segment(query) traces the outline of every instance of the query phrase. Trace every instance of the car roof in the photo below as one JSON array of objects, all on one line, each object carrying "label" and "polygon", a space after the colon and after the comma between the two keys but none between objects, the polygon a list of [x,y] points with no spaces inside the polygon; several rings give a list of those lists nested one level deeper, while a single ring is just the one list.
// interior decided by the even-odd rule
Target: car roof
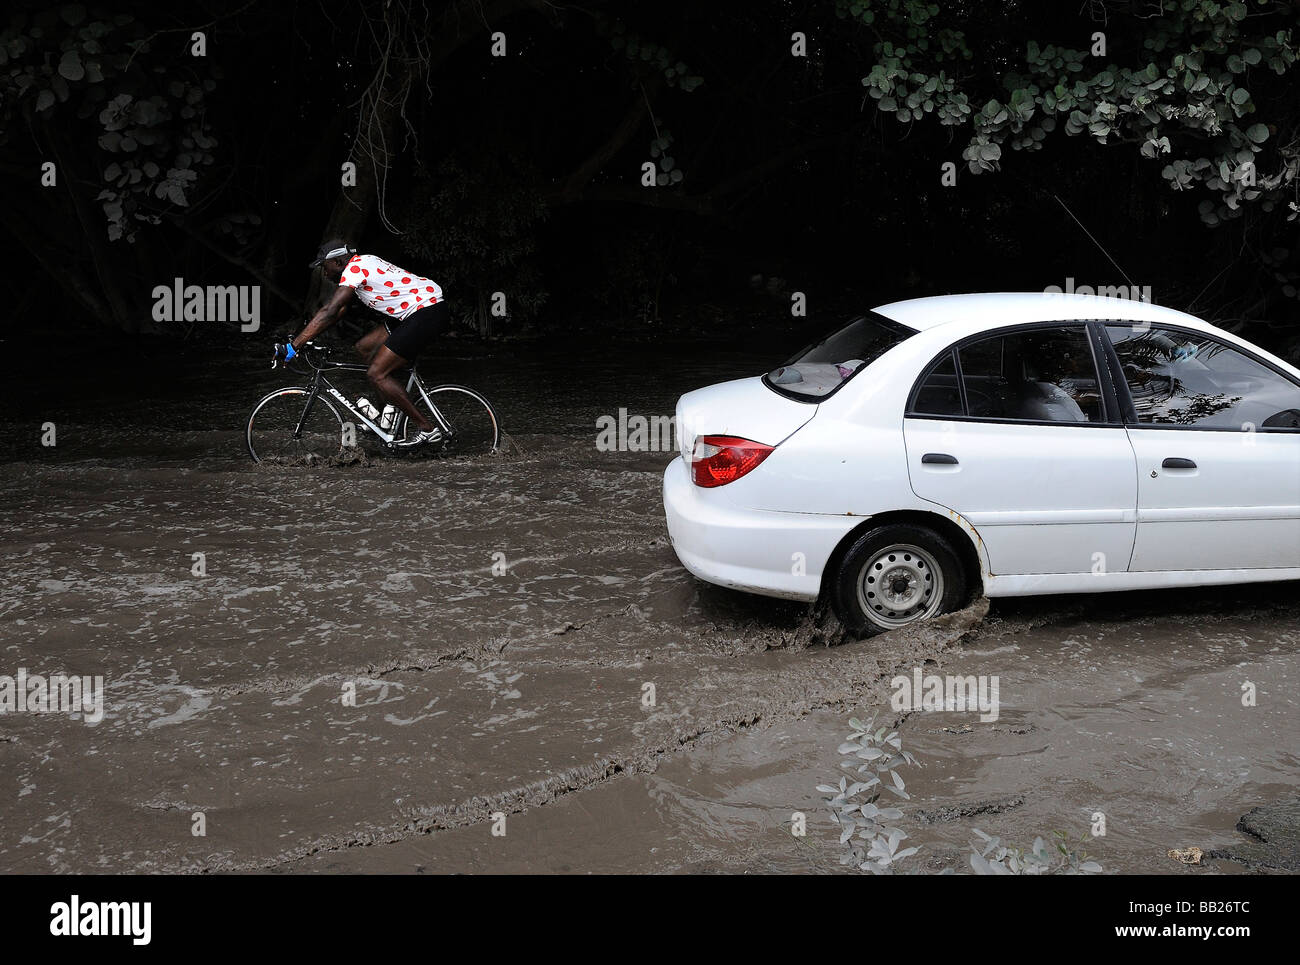
[{"label": "car roof", "polygon": [[919,331],[958,321],[964,322],[977,331],[1028,322],[1073,319],[1112,319],[1175,323],[1208,329],[1213,327],[1203,321],[1183,312],[1149,303],[1123,298],[1051,292],[1005,292],[943,295],[898,301],[875,308],[875,312]]}]

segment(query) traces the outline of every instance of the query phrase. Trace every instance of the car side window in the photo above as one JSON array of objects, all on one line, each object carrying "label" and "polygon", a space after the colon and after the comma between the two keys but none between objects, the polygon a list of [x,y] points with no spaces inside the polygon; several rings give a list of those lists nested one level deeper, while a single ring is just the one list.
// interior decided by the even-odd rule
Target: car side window
[{"label": "car side window", "polygon": [[1002,333],[973,342],[957,350],[969,416],[996,420],[1077,423],[1104,421],[1104,410],[1097,372],[1088,335],[1085,326],[1066,326]]},{"label": "car side window", "polygon": [[1220,340],[1201,334],[1156,327],[1141,327],[1125,324],[1107,324],[1106,331],[1121,363],[1139,424],[1237,430],[1300,429],[1300,387],[1280,373]]},{"label": "car side window", "polygon": [[918,414],[948,416],[963,416],[964,412],[954,361],[954,354],[950,351],[930,369],[916,392],[911,412]]}]

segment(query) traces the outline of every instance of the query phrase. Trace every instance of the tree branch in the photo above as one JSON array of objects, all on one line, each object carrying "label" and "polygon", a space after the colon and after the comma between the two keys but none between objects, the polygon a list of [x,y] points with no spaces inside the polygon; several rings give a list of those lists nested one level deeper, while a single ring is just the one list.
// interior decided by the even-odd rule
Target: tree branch
[{"label": "tree branch", "polygon": [[561,203],[576,200],[581,191],[591,180],[632,138],[640,127],[643,118],[649,109],[649,94],[660,85],[660,77],[655,77],[650,84],[650,90],[642,88],[621,121],[607,139],[572,172],[558,192],[555,200]]},{"label": "tree branch", "polygon": [[590,185],[570,196],[563,192],[558,192],[550,198],[552,204],[578,202],[622,202],[670,210],[679,210],[705,215],[716,214],[724,200],[762,182],[766,177],[811,152],[849,142],[857,136],[853,131],[805,141],[736,174],[701,194],[691,195],[668,189],[643,187],[638,184],[618,183]]},{"label": "tree branch", "polygon": [[259,268],[240,256],[226,251],[178,216],[173,215],[167,220],[226,261],[246,271],[270,292],[297,311],[302,310],[303,300],[292,297]]}]

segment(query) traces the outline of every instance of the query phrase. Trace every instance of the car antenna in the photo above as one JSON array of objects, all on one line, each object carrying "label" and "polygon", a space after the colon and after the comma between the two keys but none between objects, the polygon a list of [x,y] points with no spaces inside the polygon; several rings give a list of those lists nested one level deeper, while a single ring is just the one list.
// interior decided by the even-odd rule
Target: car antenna
[{"label": "car antenna", "polygon": [[1070,216],[1080,228],[1107,258],[1128,282],[1130,287],[1130,292],[1138,291],[1136,284],[1109,253],[1074,214],[1072,210],[1053,191],[1052,196]]}]

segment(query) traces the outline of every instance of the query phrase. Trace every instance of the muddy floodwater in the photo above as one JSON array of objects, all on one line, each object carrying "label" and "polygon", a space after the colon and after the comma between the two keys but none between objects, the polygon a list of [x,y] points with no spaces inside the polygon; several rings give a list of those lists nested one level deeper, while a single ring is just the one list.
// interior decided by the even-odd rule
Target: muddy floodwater
[{"label": "muddy floodwater", "polygon": [[[769,368],[798,345],[695,343],[626,338],[579,349],[527,343],[447,348],[425,373],[478,387],[496,403],[510,441],[502,455],[467,461],[385,459],[339,467],[255,467],[243,452],[242,421],[261,394],[293,380],[269,370],[260,336],[232,345],[149,343],[126,354],[90,346],[72,352],[61,373],[12,372],[0,446],[0,675],[71,673],[104,677],[104,718],[94,723],[55,712],[0,715],[0,872],[839,872],[838,834],[815,786],[839,780],[839,745],[853,715],[893,724],[922,766],[903,770],[911,799],[901,803],[917,870],[964,870],[974,827],[1021,846],[1056,828],[1080,836],[1103,814],[1106,830],[1085,847],[1107,872],[1236,873],[1287,868],[1235,825],[1249,809],[1300,795],[1300,602],[1296,583],[979,603],[957,615],[862,642],[840,642],[833,624],[815,625],[808,607],[733,593],[697,582],[680,567],[668,542],[658,493],[670,452],[600,452],[595,443],[600,415],[669,415],[682,391]],[[891,712],[891,677],[924,673],[998,676],[1001,714]],[[1257,856],[1184,867],[1166,853],[1191,847]],[[41,446],[43,424],[55,426],[56,446]],[[807,835],[790,833],[801,812]]]}]

